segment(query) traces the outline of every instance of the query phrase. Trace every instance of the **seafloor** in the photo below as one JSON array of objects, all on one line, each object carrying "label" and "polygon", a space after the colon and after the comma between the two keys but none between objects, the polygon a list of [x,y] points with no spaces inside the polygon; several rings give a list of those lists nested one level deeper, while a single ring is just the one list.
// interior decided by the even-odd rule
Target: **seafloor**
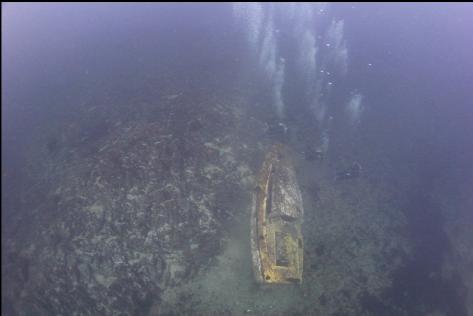
[{"label": "seafloor", "polygon": [[[365,168],[361,177],[344,181],[334,181],[334,173],[352,164],[355,155],[344,137],[336,138],[325,157],[313,156],[314,139],[320,139],[320,131],[296,117],[287,121],[288,131],[282,131],[249,72],[234,80],[231,72],[210,72],[188,77],[169,69],[129,87],[121,95],[115,86],[103,83],[69,101],[73,103],[74,113],[40,128],[25,151],[29,159],[18,198],[5,200],[8,211],[8,225],[3,225],[2,304],[6,315],[399,315],[460,315],[472,312],[473,268],[461,263],[472,262],[472,242],[462,222],[473,220],[471,213],[464,212],[466,198],[472,206],[472,197],[457,197],[463,204],[456,205],[444,195],[424,197],[416,178],[394,180],[382,174],[390,172],[380,157],[369,151],[356,157]],[[274,142],[284,142],[293,152],[305,208],[303,229],[305,246],[303,283],[298,286],[258,287],[252,276],[249,242],[249,217],[255,178],[267,151]],[[454,210],[449,217],[440,211],[425,214],[411,213],[422,198]],[[421,265],[423,257],[442,264]],[[416,245],[417,241],[430,244],[432,249]],[[416,290],[424,296],[416,298]]]}]

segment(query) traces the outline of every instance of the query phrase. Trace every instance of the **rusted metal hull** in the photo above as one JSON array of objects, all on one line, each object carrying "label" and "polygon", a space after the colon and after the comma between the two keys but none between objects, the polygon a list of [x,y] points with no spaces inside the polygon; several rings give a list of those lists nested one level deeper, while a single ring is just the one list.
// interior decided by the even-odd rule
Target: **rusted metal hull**
[{"label": "rusted metal hull", "polygon": [[292,163],[288,152],[283,145],[275,145],[266,157],[259,175],[257,187],[254,196],[251,224],[251,246],[254,271],[257,282],[278,284],[285,283],[302,283],[303,261],[303,241],[301,227],[303,216],[302,198]]}]

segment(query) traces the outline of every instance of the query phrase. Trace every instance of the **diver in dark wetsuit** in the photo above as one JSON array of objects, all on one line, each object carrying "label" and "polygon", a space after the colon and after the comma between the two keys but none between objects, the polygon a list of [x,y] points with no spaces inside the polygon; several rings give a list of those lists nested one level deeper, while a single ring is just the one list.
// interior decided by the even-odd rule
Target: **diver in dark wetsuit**
[{"label": "diver in dark wetsuit", "polygon": [[335,180],[344,180],[357,178],[361,175],[362,171],[362,167],[361,166],[358,162],[354,162],[351,167],[343,171],[341,171],[337,172],[335,176]]},{"label": "diver in dark wetsuit", "polygon": [[274,140],[281,143],[287,143],[288,139],[288,128],[286,124],[280,121],[273,121],[268,124],[267,125],[267,131],[270,137]]}]

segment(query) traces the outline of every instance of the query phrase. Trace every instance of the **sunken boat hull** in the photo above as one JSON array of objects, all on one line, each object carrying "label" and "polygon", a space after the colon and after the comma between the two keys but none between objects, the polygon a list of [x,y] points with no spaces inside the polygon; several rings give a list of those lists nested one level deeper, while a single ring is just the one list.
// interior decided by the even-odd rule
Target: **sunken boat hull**
[{"label": "sunken boat hull", "polygon": [[303,241],[301,227],[303,216],[303,208],[301,194],[294,169],[287,151],[283,145],[275,145],[266,157],[259,175],[257,186],[254,197],[251,221],[251,247],[254,272],[257,282],[265,284],[269,283],[278,284],[302,282],[303,262]]}]

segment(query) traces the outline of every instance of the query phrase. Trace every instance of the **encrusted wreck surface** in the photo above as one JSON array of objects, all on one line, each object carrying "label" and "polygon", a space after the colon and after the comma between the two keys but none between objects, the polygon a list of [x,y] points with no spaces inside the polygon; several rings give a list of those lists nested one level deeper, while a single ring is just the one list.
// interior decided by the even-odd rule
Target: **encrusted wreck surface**
[{"label": "encrusted wreck surface", "polygon": [[298,283],[302,282],[303,262],[303,240],[301,230],[301,226],[303,219],[303,206],[301,194],[295,172],[290,159],[288,150],[280,143],[274,146],[267,155],[259,175],[254,200],[254,208],[252,213],[251,242],[252,258],[256,280],[260,283]]}]

